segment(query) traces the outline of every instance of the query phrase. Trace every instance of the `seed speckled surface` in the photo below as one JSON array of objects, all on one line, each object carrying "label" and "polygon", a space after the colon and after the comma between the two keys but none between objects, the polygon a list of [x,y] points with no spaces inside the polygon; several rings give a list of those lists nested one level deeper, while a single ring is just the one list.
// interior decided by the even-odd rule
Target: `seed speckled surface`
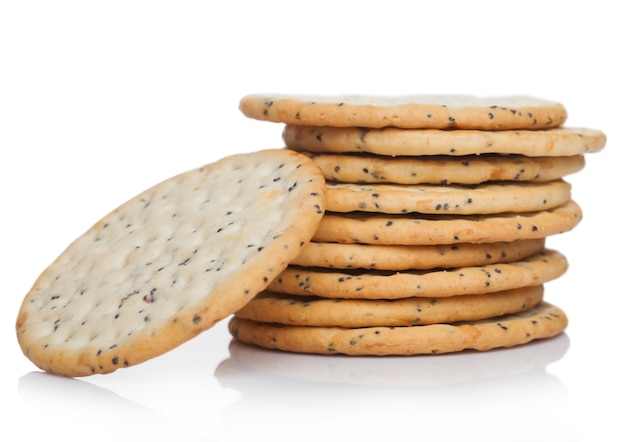
[{"label": "seed speckled surface", "polygon": [[338,213],[326,212],[312,240],[320,242],[403,245],[435,245],[465,243],[486,243],[524,239],[543,238],[568,231],[574,228],[582,219],[582,208],[574,201],[570,200],[563,205],[552,209],[526,213],[510,213],[479,216],[413,215],[409,214],[397,215],[384,215],[372,213]]},{"label": "seed speckled surface", "polygon": [[234,317],[229,321],[229,332],[239,341],[271,349],[295,352],[333,355],[342,354],[358,356],[368,355],[375,356],[398,355],[437,354],[457,352],[470,349],[480,351],[517,346],[535,340],[553,337],[564,331],[568,324],[568,318],[562,308],[544,301],[533,308],[522,312],[489,319],[448,324],[421,325],[398,327],[369,327],[357,328],[335,327],[316,327],[276,324],[260,322]]},{"label": "seed speckled surface", "polygon": [[235,314],[237,317],[261,322],[320,327],[345,327],[400,326],[423,325],[483,319],[522,311],[532,308],[542,301],[544,290],[543,285],[535,285],[484,295],[471,295],[442,298],[414,297],[392,300],[346,299],[331,299],[319,297],[297,296],[263,292]]},{"label": "seed speckled surface", "polygon": [[567,120],[567,111],[563,105],[554,101],[528,96],[481,97],[466,95],[408,95],[388,96],[358,95],[329,96],[319,95],[252,94],[244,97],[240,100],[239,109],[247,117],[267,121],[297,125],[376,128],[390,127],[423,129],[428,128],[496,130],[531,128],[537,129],[561,126]]},{"label": "seed speckled surface", "polygon": [[284,148],[232,156],[165,180],[133,198],[104,217],[73,242],[40,276],[24,299],[16,323],[17,338],[25,355],[41,369],[66,376],[80,376],[108,372],[145,361],[181,344],[241,307],[269,284],[301,250],[315,231],[324,212],[324,179],[310,158]]},{"label": "seed speckled surface", "polygon": [[271,292],[329,298],[366,299],[396,299],[412,297],[447,297],[451,296],[483,294],[544,283],[557,278],[564,274],[568,267],[567,259],[558,251],[546,249],[527,258],[515,262],[449,269],[435,269],[428,271],[384,271],[310,268],[294,266],[288,266],[267,288]]},{"label": "seed speckled surface", "polygon": [[381,129],[358,127],[337,128],[333,127],[309,127],[298,125],[286,125],[283,131],[283,139],[287,147],[295,150],[319,153],[366,153],[387,156],[409,156],[436,155],[457,156],[491,154],[519,154],[531,157],[555,157],[594,153],[602,150],[606,143],[606,136],[601,130],[586,128],[560,127],[544,130],[489,131],[479,130],[415,130],[392,128]]}]

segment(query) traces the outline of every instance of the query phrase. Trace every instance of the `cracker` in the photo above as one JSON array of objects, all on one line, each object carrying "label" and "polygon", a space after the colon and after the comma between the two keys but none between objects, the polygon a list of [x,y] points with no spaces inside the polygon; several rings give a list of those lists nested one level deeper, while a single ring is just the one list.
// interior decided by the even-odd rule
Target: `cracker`
[{"label": "cracker", "polygon": [[373,356],[396,355],[441,354],[471,350],[484,351],[500,348],[514,347],[534,340],[555,337],[565,330],[568,324],[568,319],[564,311],[555,305],[543,301],[534,308],[518,313],[490,319],[450,324],[439,324],[398,327],[372,327],[356,328],[293,326],[258,322],[234,317],[229,321],[229,331],[234,338],[242,342],[266,348],[292,352],[322,354],[369,355]]},{"label": "cracker", "polygon": [[530,212],[551,209],[560,206],[571,199],[571,185],[563,180],[555,180],[545,183],[487,183],[470,186],[452,185],[438,185],[418,184],[414,185],[337,183],[327,182],[326,197],[326,206],[328,211],[341,213],[358,211],[395,214],[419,213],[431,214],[477,215],[510,212]]},{"label": "cracker", "polygon": [[489,130],[522,129],[526,128],[537,129],[561,126],[566,121],[567,111],[563,105],[553,101],[527,96],[481,97],[466,95],[410,95],[396,96],[350,95],[336,96],[272,94],[253,94],[241,98],[239,107],[242,113],[248,117],[265,121],[291,124],[317,126],[382,128],[391,126],[401,128],[426,129],[472,129]]},{"label": "cracker", "polygon": [[414,297],[395,300],[343,299],[330,299],[315,297],[292,296],[263,292],[237,312],[235,316],[260,322],[322,327],[332,327],[336,326],[350,328],[383,326],[387,327],[421,325],[479,320],[523,311],[532,308],[542,301],[544,291],[543,284],[483,295],[472,295],[441,298]]},{"label": "cracker", "polygon": [[579,155],[560,157],[528,157],[520,155],[503,155],[491,154],[459,156],[390,157],[368,154],[317,154],[303,151],[315,161],[327,180],[336,182],[359,183],[433,184],[460,184],[467,185],[498,181],[545,182],[559,179],[582,170],[585,164],[585,155]]},{"label": "cracker", "polygon": [[524,259],[514,262],[448,269],[389,271],[311,268],[294,266],[288,266],[266,289],[272,292],[328,298],[363,299],[396,299],[414,297],[447,297],[461,295],[477,295],[541,284],[559,277],[564,274],[568,267],[567,258],[557,251],[545,248],[543,251]]},{"label": "cracker", "polygon": [[526,213],[513,213],[478,216],[458,216],[406,214],[402,215],[383,215],[367,213],[348,213],[342,214],[326,212],[312,240],[318,242],[328,242],[399,245],[436,245],[466,243],[486,243],[516,241],[522,239],[536,239],[566,232],[574,228],[582,220],[582,210],[575,201],[571,200],[563,205],[552,209]]},{"label": "cracker", "polygon": [[290,264],[307,267],[320,267],[346,269],[359,269],[396,270],[419,269],[450,268],[483,265],[496,263],[517,261],[544,250],[545,238],[507,242],[474,244],[466,243],[447,245],[419,245],[415,246],[397,245],[380,245],[329,243],[311,242],[306,245],[303,250]]},{"label": "cracker", "polygon": [[287,125],[283,131],[283,139],[287,147],[300,151],[320,153],[366,153],[390,156],[407,156],[436,155],[459,156],[485,154],[519,154],[532,157],[570,156],[598,152],[604,148],[607,136],[601,131],[595,129],[575,127],[562,127],[546,130],[484,131],[476,130],[406,130],[395,128],[374,129],[353,127],[348,128],[318,127]]},{"label": "cracker", "polygon": [[[369,393],[372,386],[401,387],[403,391],[408,391],[409,397],[414,394],[408,387],[434,387],[447,386],[456,389],[460,384],[472,388],[480,382],[481,388],[487,383],[492,382],[492,387],[500,386],[503,379],[508,382],[514,377],[529,379],[523,376],[547,375],[560,385],[559,381],[545,372],[546,366],[558,361],[568,352],[571,340],[565,332],[551,339],[534,341],[518,347],[482,352],[471,351],[449,354],[443,358],[436,355],[405,358],[401,356],[380,358],[368,357],[366,363],[360,358],[338,356],[330,358],[326,355],[307,355],[303,357],[294,357],[293,353],[276,351],[248,344],[232,339],[229,344],[229,356],[216,367],[215,374],[222,386],[244,392],[254,391],[259,399],[276,394],[276,381],[282,386],[287,382],[292,388],[280,388],[284,393],[286,402],[293,398],[294,387],[300,392],[304,390],[309,394],[319,394],[320,398],[337,388],[366,387]],[[501,394],[498,388],[493,388],[494,398]],[[263,376],[264,382],[258,383],[258,376]],[[545,388],[545,384],[535,384],[540,388]]]},{"label": "cracker", "polygon": [[16,323],[17,337],[24,354],[42,370],[66,376],[81,376],[108,372],[140,363],[170,350],[202,332],[240,308],[268,285],[302,249],[314,233],[324,212],[324,177],[309,158],[283,148],[247,154],[235,155],[167,179],[133,198],[104,217],[66,248],[37,280],[21,305]]}]

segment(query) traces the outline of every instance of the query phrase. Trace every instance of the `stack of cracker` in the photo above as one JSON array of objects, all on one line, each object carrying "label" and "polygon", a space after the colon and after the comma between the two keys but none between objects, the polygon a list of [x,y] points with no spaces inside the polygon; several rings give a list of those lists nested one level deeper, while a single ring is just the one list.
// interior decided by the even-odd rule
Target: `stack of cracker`
[{"label": "stack of cracker", "polygon": [[40,275],[22,301],[15,324],[18,342],[25,356],[42,370],[65,376],[104,374],[152,359],[197,336],[221,320],[230,317],[229,330],[240,341],[288,351],[356,355],[427,354],[508,347],[559,334],[568,326],[565,312],[544,300],[543,284],[563,275],[568,266],[564,255],[545,247],[546,237],[573,229],[581,220],[581,209],[571,198],[571,187],[563,178],[584,168],[584,154],[603,149],[606,139],[598,130],[563,127],[567,113],[561,104],[528,98],[416,97],[382,99],[373,97],[325,98],[249,96],[241,100],[241,110],[250,117],[284,123],[284,147],[226,157],[165,179],[119,205],[78,236]]},{"label": "stack of cracker", "polygon": [[470,96],[407,96],[403,97],[250,95],[241,99],[240,110],[249,118],[284,124],[283,139],[287,148],[310,156],[321,170],[326,180],[326,210],[312,241],[267,288],[230,318],[229,331],[239,341],[274,349],[319,354],[378,355],[438,354],[472,349],[481,351],[524,344],[532,340],[556,336],[566,328],[568,320],[563,310],[544,299],[544,284],[565,274],[569,263],[560,252],[546,247],[546,237],[571,230],[581,221],[582,209],[571,197],[571,185],[563,178],[584,168],[584,155],[604,148],[606,135],[595,129],[566,127],[567,110],[560,103],[524,96],[482,98]]}]

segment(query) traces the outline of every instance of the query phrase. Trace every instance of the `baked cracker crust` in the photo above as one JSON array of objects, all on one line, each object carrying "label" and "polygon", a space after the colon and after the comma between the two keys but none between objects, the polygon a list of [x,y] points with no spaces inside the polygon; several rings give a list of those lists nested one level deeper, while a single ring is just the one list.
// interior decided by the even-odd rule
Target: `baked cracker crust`
[{"label": "baked cracker crust", "polygon": [[305,297],[263,292],[237,312],[235,316],[260,322],[307,326],[328,327],[338,326],[351,328],[381,326],[401,326],[424,325],[484,319],[523,311],[533,307],[542,301],[544,288],[542,284],[482,295],[471,295],[442,298],[414,297],[395,300],[337,299],[330,299],[318,297]]},{"label": "baked cracker crust", "polygon": [[423,129],[428,128],[496,130],[529,128],[537,129],[561,126],[567,120],[567,112],[564,106],[558,102],[527,96],[482,97],[467,95],[406,95],[392,96],[356,95],[329,96],[319,95],[252,94],[241,98],[239,107],[242,113],[248,117],[265,121],[314,126],[359,127],[377,128],[388,127]]},{"label": "baked cracker crust", "polygon": [[315,327],[284,325],[258,322],[234,317],[229,321],[229,331],[234,338],[242,342],[271,349],[301,353],[308,353],[334,355],[368,356],[442,354],[468,350],[485,351],[497,348],[513,347],[535,340],[553,337],[564,331],[568,324],[568,319],[564,311],[555,305],[544,301],[535,307],[527,311],[495,318],[451,324],[436,324],[420,326],[347,328],[339,327]]},{"label": "baked cracker crust", "polygon": [[232,156],[165,180],[133,198],[104,217],[71,244],[41,275],[24,299],[16,321],[17,338],[25,355],[42,370],[66,376],[82,376],[109,372],[146,361],[172,349],[209,328],[244,305],[267,286],[303,248],[315,231],[324,212],[324,179],[317,167],[308,157],[284,148]]}]

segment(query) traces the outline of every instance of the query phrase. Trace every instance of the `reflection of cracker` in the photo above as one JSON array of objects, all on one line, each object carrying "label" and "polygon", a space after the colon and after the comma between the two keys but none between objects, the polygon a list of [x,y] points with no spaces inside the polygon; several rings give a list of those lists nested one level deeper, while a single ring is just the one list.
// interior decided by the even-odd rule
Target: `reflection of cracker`
[{"label": "reflection of cracker", "polygon": [[324,212],[324,180],[316,165],[307,157],[284,148],[250,154],[236,155],[168,179],[135,197],[102,219],[75,241],[41,275],[23,301],[17,321],[17,335],[24,354],[41,369],[63,375],[78,376],[109,372],[144,361],[174,348],[240,308],[266,286],[299,252],[315,231]]},{"label": "reflection of cracker", "polygon": [[442,297],[483,294],[540,284],[557,278],[564,274],[568,266],[566,257],[556,251],[548,249],[525,259],[511,263],[503,263],[472,267],[466,267],[447,270],[418,271],[330,270],[288,266],[268,287],[268,291],[298,295],[312,295],[326,298],[369,299],[396,299],[414,297]]},{"label": "reflection of cracker", "polygon": [[237,317],[262,322],[269,322],[292,325],[334,327],[334,326],[355,328],[359,327],[424,325],[440,323],[449,323],[461,321],[470,321],[520,312],[533,307],[543,300],[543,285],[515,289],[491,294],[458,296],[441,298],[406,298],[395,300],[343,299],[329,299],[313,297],[292,296],[263,292],[236,313]]},{"label": "reflection of cracker", "polygon": [[391,126],[395,127],[422,129],[429,128],[497,130],[530,128],[537,129],[561,126],[566,121],[567,111],[560,103],[528,96],[482,97],[463,95],[411,95],[383,97],[379,96],[357,95],[331,96],[315,95],[253,94],[241,98],[239,108],[245,116],[259,120],[299,125],[378,128]]},{"label": "reflection of cracker", "polygon": [[345,269],[353,269],[362,268],[384,270],[394,270],[448,268],[483,265],[504,262],[510,262],[520,260],[540,251],[544,248],[545,238],[506,242],[475,244],[466,243],[450,245],[382,245],[309,242],[303,250],[290,264],[307,267],[323,267]]},{"label": "reflection of cracker", "polygon": [[486,243],[524,239],[543,238],[568,231],[575,227],[582,220],[582,210],[576,202],[570,200],[562,206],[552,209],[539,212],[499,214],[479,216],[460,216],[456,217],[441,215],[388,215],[357,213],[340,214],[327,212],[323,218],[313,240],[319,242],[327,242],[402,245],[435,245],[465,243]]},{"label": "reflection of cracker", "polygon": [[543,301],[538,306],[526,311],[501,317],[471,322],[402,327],[373,327],[357,328],[293,326],[264,323],[233,317],[229,323],[229,331],[234,337],[242,342],[272,349],[303,353],[361,355],[406,355],[451,353],[469,349],[484,351],[502,347],[511,347],[527,343],[533,340],[556,336],[566,328],[568,322],[567,317],[561,309]]}]

